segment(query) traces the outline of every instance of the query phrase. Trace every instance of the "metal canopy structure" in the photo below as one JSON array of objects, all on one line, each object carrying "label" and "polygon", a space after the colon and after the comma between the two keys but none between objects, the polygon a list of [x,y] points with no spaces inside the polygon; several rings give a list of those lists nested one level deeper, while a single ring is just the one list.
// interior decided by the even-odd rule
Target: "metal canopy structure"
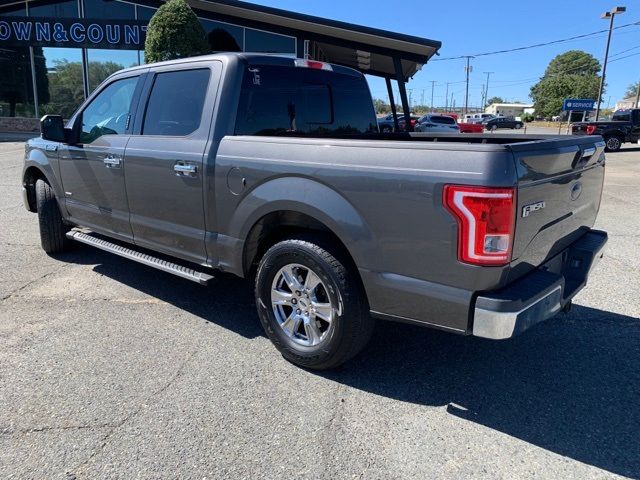
[{"label": "metal canopy structure", "polygon": [[286,34],[297,38],[297,56],[342,65],[356,69],[366,74],[382,77],[386,79],[397,128],[398,124],[391,85],[392,79],[397,81],[405,118],[405,128],[410,130],[410,113],[405,84],[415,74],[441,49],[441,42],[403,34],[361,26],[235,0],[187,0],[194,9],[214,14],[217,20],[238,23],[254,28]]}]

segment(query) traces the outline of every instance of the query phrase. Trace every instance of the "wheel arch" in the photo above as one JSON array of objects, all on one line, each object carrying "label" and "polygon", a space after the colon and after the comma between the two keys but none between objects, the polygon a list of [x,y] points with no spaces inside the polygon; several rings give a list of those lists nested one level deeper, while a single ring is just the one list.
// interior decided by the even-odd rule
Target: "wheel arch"
[{"label": "wheel arch", "polygon": [[369,251],[374,251],[374,237],[364,218],[345,197],[327,185],[306,177],[292,177],[288,176],[272,180],[259,186],[249,193],[235,208],[229,223],[228,234],[242,242],[242,253],[235,259],[228,258],[243,275],[250,274],[252,268],[268,243],[273,243],[287,235],[309,232],[316,232],[335,242],[339,249],[343,250],[356,265],[363,266]]},{"label": "wheel arch", "polygon": [[26,168],[23,175],[23,179],[22,183],[27,193],[28,206],[30,212],[37,212],[36,191],[36,182],[41,179],[50,184],[49,180],[43,171],[38,167],[33,165]]}]

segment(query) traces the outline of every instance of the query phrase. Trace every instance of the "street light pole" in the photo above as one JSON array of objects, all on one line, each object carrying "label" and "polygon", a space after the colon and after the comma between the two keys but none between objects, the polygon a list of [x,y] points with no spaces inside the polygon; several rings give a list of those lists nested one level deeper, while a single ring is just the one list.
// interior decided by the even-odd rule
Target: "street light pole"
[{"label": "street light pole", "polygon": [[446,85],[445,104],[445,112],[448,112],[449,110],[449,82],[447,82]]},{"label": "street light pole", "polygon": [[469,84],[469,78],[472,67],[470,66],[470,62],[471,56],[466,56],[467,61],[465,70],[466,72],[466,87],[465,98],[464,113],[467,114],[468,112],[468,106]]},{"label": "street light pole", "polygon": [[606,19],[610,19],[610,23],[609,28],[606,46],[601,79],[596,107],[596,111],[595,120],[598,121],[600,112],[600,106],[602,99],[602,95],[605,83],[607,65],[610,45],[614,22],[615,15],[623,13],[626,11],[626,7],[621,6],[613,8],[611,11],[601,14],[601,18]]}]

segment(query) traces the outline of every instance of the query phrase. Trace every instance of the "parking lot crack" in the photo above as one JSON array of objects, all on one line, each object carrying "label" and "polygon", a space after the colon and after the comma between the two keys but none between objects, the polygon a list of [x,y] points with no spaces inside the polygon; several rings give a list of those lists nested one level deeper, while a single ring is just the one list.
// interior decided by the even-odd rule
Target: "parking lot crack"
[{"label": "parking lot crack", "polygon": [[88,429],[88,430],[109,428],[116,425],[109,423],[103,424],[72,425],[62,426],[45,426],[14,430],[8,428],[0,430],[0,436],[16,436],[27,435],[35,433],[50,432]]},{"label": "parking lot crack", "polygon": [[156,399],[171,387],[182,375],[189,362],[193,359],[200,349],[200,343],[182,362],[167,382],[140,402],[138,406],[127,415],[120,421],[110,425],[110,429],[100,440],[99,444],[89,456],[79,465],[67,473],[68,476],[76,477],[84,472],[93,458],[99,455],[105,449],[113,435],[121,428],[134,418],[145,408],[154,403],[154,399]]},{"label": "parking lot crack", "polygon": [[22,291],[40,281],[71,266],[71,264],[67,264],[51,271],[47,272],[32,280],[22,285],[16,289],[7,294],[0,299],[0,301],[4,301],[9,299],[17,295]]}]

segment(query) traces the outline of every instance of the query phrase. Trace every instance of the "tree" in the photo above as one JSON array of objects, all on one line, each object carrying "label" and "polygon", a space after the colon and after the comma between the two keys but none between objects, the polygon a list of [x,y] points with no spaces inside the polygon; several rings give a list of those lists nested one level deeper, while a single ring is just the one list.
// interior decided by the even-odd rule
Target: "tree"
[{"label": "tree", "polygon": [[597,98],[601,79],[599,75],[601,67],[597,59],[584,51],[574,50],[557,56],[551,61],[540,81],[531,88],[530,97],[534,100],[536,115],[544,117],[551,117],[559,114],[562,109],[563,99],[568,98]]},{"label": "tree", "polygon": [[[22,115],[32,115],[34,101],[31,74],[30,53],[28,47],[0,48],[0,100],[9,103],[9,117],[16,117],[18,104],[31,104],[31,114],[24,108],[18,113]],[[45,60],[41,47],[34,47],[34,66],[39,103],[47,103],[49,99],[49,87]]]},{"label": "tree", "polygon": [[[84,100],[83,75],[81,62],[70,62],[66,60],[56,60],[54,63],[54,69],[49,74],[49,90],[51,101],[47,104],[41,106],[42,114],[48,113],[61,115],[65,118],[69,118]],[[125,67],[114,62],[90,62],[88,63],[90,85],[96,86],[111,74]]]},{"label": "tree", "polygon": [[634,83],[629,85],[625,94],[625,98],[629,98],[630,97],[635,98],[640,87],[640,81],[638,81]]},{"label": "tree", "polygon": [[486,105],[488,106],[494,104],[505,103],[505,102],[502,97],[494,96],[487,100]]},{"label": "tree", "polygon": [[150,21],[148,27],[145,45],[145,60],[150,63],[204,54],[211,51],[203,28],[197,17],[185,0],[170,0],[159,8]]},{"label": "tree", "polygon": [[391,111],[391,107],[388,103],[381,99],[374,99],[374,107],[376,111],[377,114],[383,114],[387,113]]}]

